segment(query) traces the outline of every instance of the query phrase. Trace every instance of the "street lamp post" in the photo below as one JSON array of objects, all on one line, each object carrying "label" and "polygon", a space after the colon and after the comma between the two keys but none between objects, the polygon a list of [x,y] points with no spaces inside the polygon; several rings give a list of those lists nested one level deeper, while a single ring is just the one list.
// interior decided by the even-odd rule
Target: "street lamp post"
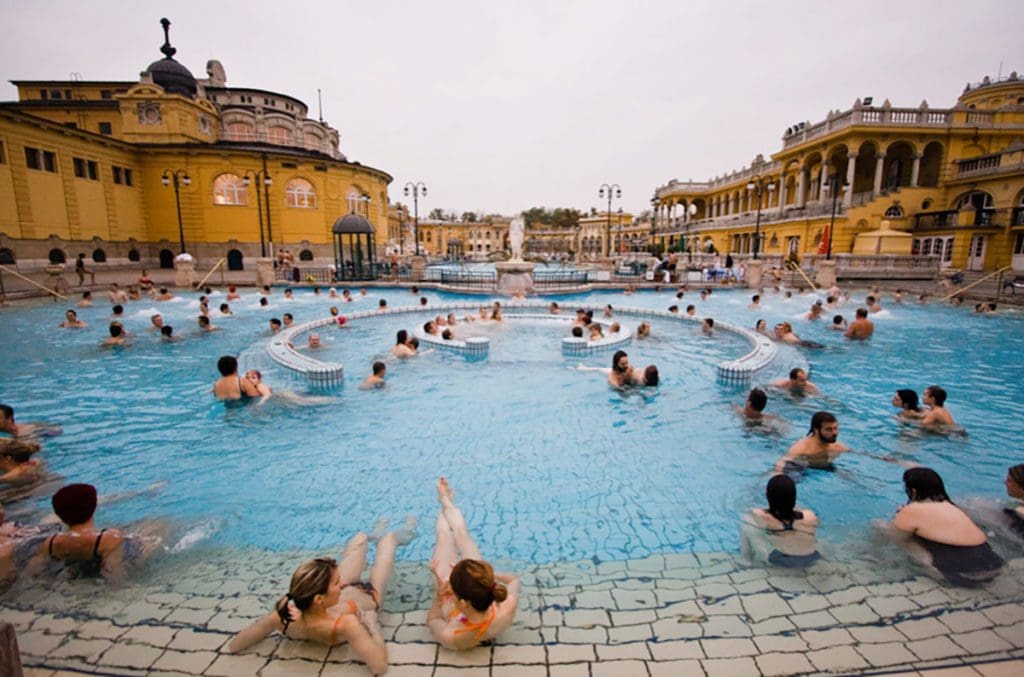
[{"label": "street lamp post", "polygon": [[414,231],[415,253],[419,257],[418,222],[418,198],[421,194],[427,196],[427,188],[423,182],[419,181],[416,182],[408,181],[404,187],[404,196],[410,196],[410,190],[414,200]]},{"label": "street lamp post", "polygon": [[652,254],[654,253],[654,249],[656,245],[657,233],[657,215],[659,202],[657,197],[651,199],[652,212],[651,216],[652,220],[649,249]]},{"label": "street lamp post", "polygon": [[262,206],[261,190],[268,188],[272,184],[272,180],[270,176],[266,174],[266,169],[262,170],[247,170],[243,176],[243,185],[249,187],[252,183],[256,183],[257,208],[261,250],[261,257],[266,257],[266,240],[264,234],[264,224]]},{"label": "street lamp post", "polygon": [[182,169],[170,170],[172,169],[165,169],[161,177],[162,184],[166,187],[173,183],[176,205],[180,244],[181,253],[186,253],[184,234],[180,203],[180,194],[179,183],[189,187],[191,181],[186,170]]},{"label": "street lamp post", "polygon": [[691,202],[688,206],[687,209],[688,218],[686,220],[686,235],[689,263],[692,264],[693,258],[693,244],[690,237],[691,222],[698,210],[697,205]]},{"label": "street lamp post", "polygon": [[610,184],[604,183],[599,190],[599,197],[603,198],[607,193],[607,200],[608,204],[607,209],[606,237],[607,247],[606,256],[611,255],[611,205],[613,197],[617,198],[621,198],[622,194],[621,187],[616,183]]},{"label": "street lamp post", "polygon": [[828,233],[826,260],[831,260],[832,241],[834,234],[834,226],[837,207],[838,189],[839,185],[848,186],[848,182],[843,177],[842,184],[839,184],[840,179],[838,173],[833,173],[830,177],[829,183],[832,194],[832,207],[830,225]]},{"label": "street lamp post", "polygon": [[757,261],[760,248],[760,233],[759,229],[761,212],[761,200],[764,189],[767,188],[769,194],[773,193],[775,189],[775,185],[774,181],[769,181],[766,186],[764,178],[759,175],[754,175],[746,187],[748,191],[754,191],[757,198],[757,210],[755,226],[755,237],[753,251],[753,258]]}]

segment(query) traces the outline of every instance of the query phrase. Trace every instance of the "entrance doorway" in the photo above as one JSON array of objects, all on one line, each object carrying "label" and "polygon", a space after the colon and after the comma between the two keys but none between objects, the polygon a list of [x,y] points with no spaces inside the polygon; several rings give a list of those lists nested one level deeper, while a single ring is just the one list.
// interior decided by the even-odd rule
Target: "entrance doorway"
[{"label": "entrance doorway", "polygon": [[972,236],[968,258],[967,267],[969,271],[982,271],[984,268],[984,263],[987,244],[987,235],[977,234]]}]

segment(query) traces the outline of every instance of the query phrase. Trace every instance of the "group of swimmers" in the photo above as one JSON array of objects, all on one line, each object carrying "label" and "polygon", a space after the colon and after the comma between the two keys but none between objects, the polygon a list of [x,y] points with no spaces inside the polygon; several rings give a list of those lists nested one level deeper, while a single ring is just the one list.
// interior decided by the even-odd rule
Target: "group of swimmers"
[{"label": "group of swimmers", "polygon": [[[131,537],[116,529],[97,529],[93,516],[98,505],[132,497],[138,493],[99,497],[94,486],[80,483],[65,484],[59,477],[51,476],[40,456],[42,438],[61,434],[61,427],[45,423],[21,423],[16,421],[14,409],[5,403],[0,406],[0,468],[0,586],[10,585],[20,573],[30,578],[45,569],[61,570],[71,577],[87,577],[102,576],[113,582],[123,580],[126,566],[140,561],[152,553],[162,540],[161,528],[155,523],[142,523]],[[24,525],[7,520],[7,506],[21,504],[26,506],[38,497],[51,494],[54,486],[61,486],[52,494],[51,503],[56,516],[67,528],[63,530],[45,518],[40,525]]]}]

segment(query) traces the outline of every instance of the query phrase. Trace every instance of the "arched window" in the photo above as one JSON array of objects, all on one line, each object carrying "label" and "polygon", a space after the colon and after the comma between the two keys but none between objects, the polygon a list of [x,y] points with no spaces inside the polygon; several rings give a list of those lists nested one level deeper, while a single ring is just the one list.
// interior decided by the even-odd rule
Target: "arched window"
[{"label": "arched window", "polygon": [[956,201],[955,209],[964,209],[970,207],[977,209],[983,209],[992,208],[994,205],[993,199],[991,195],[982,191],[973,191],[962,196]]},{"label": "arched window", "polygon": [[311,133],[306,133],[304,136],[306,149],[321,150],[324,143],[322,138],[318,135]]},{"label": "arched window", "polygon": [[215,205],[247,205],[247,189],[242,178],[235,174],[227,173],[218,175],[214,180],[213,187],[213,199]]},{"label": "arched window", "polygon": [[0,248],[0,264],[12,265],[16,262],[15,258],[14,253],[11,249],[7,248]]},{"label": "arched window", "polygon": [[100,248],[96,248],[92,253],[92,260],[96,263],[105,263],[107,258],[104,250]]},{"label": "arched window", "polygon": [[314,261],[314,255],[312,251],[308,249],[304,249],[300,251],[299,258],[300,261]]},{"label": "arched window", "polygon": [[66,255],[64,251],[58,248],[55,248],[50,250],[48,255],[48,259],[51,264],[64,264],[66,261]]},{"label": "arched window", "polygon": [[904,212],[902,208],[897,205],[893,205],[887,209],[885,213],[885,217],[890,218],[901,218],[904,216]]},{"label": "arched window", "polygon": [[253,125],[235,122],[227,125],[225,137],[227,140],[249,142],[253,141],[255,137]]},{"label": "arched window", "polygon": [[226,255],[228,271],[239,271],[244,270],[244,264],[243,255],[241,251],[237,249],[230,249]]},{"label": "arched window", "polygon": [[136,249],[132,248],[128,253],[128,260],[131,262],[139,262],[141,259],[140,252]]},{"label": "arched window", "polygon": [[286,206],[296,208],[316,208],[316,194],[313,186],[309,181],[299,178],[288,180],[285,191],[286,199]]},{"label": "arched window", "polygon": [[294,135],[287,128],[280,126],[273,126],[268,129],[268,138],[270,143],[278,145],[293,145],[294,141]]},{"label": "arched window", "polygon": [[174,269],[174,253],[168,249],[162,249],[159,253],[159,267],[162,269]]}]

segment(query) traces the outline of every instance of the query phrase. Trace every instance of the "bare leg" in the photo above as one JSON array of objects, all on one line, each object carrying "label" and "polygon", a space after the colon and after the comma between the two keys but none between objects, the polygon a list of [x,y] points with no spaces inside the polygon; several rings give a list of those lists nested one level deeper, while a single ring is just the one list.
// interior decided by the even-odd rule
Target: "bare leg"
[{"label": "bare leg", "polygon": [[462,512],[454,505],[453,500],[454,493],[448,485],[446,479],[440,478],[439,487],[443,486],[447,490],[440,496],[443,514],[451,529],[459,555],[463,559],[483,559],[475,542],[470,534]]},{"label": "bare leg", "polygon": [[370,581],[378,593],[378,603],[383,604],[386,587],[393,572],[397,541],[394,533],[389,533],[380,539],[377,545],[375,560],[370,572]]},{"label": "bare leg", "polygon": [[353,536],[345,547],[339,567],[340,579],[343,585],[358,581],[366,564],[366,556],[368,544],[368,539],[365,533],[359,532]]}]

